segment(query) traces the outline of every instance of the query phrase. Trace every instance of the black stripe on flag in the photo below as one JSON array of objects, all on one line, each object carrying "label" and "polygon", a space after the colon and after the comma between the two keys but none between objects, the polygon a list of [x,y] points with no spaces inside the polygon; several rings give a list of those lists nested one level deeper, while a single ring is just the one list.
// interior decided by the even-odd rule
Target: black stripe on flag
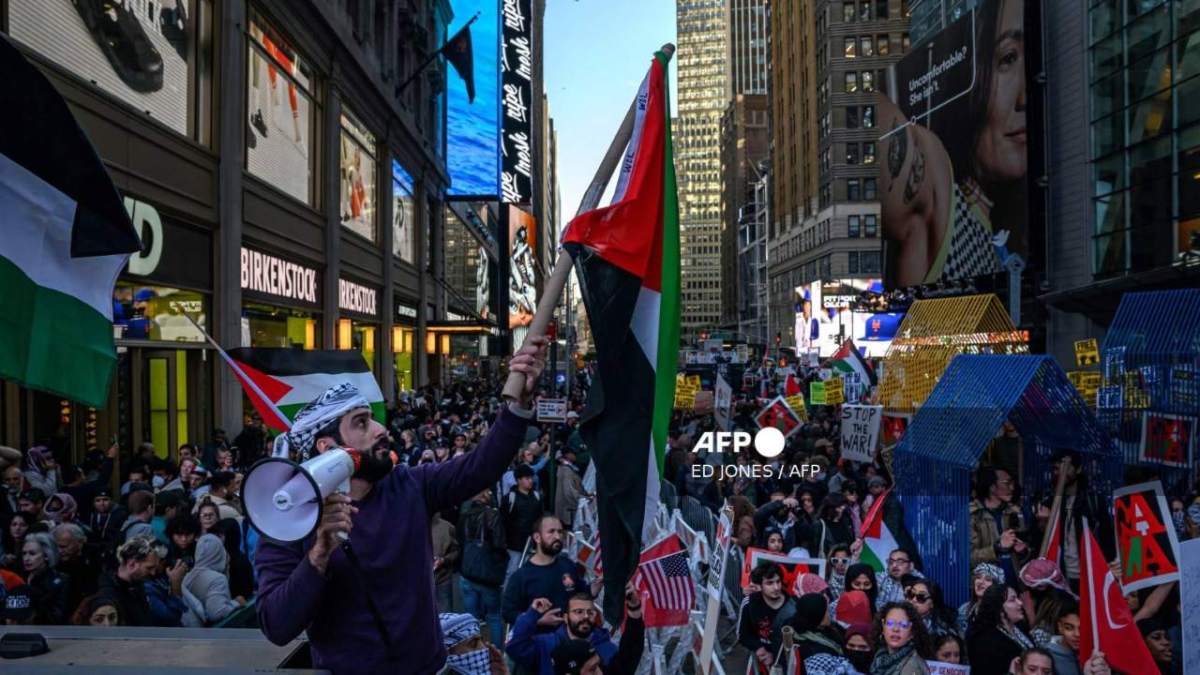
[{"label": "black stripe on flag", "polygon": [[312,350],[308,351],[288,348],[235,348],[227,351],[230,357],[266,374],[280,377],[309,375],[315,373],[366,373],[371,371],[361,353],[355,350]]}]

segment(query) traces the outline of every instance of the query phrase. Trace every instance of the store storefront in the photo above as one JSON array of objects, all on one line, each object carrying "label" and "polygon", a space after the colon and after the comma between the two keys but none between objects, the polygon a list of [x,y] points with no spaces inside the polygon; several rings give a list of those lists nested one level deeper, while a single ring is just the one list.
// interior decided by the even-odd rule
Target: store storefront
[{"label": "store storefront", "polygon": [[241,323],[241,345],[254,347],[292,348],[309,350],[322,348],[323,342],[321,331],[321,274],[315,265],[243,246],[241,250],[241,285],[243,296]]},{"label": "store storefront", "polygon": [[340,277],[338,285],[339,289],[339,309],[340,317],[337,324],[338,339],[337,348],[343,350],[355,350],[361,352],[371,370],[378,379],[380,371],[377,358],[381,336],[381,325],[378,312],[379,291],[370,286]]},{"label": "store storefront", "polygon": [[395,372],[396,393],[414,390],[416,379],[416,370],[414,356],[417,344],[417,311],[415,302],[401,300],[396,303],[392,340],[393,364]]}]

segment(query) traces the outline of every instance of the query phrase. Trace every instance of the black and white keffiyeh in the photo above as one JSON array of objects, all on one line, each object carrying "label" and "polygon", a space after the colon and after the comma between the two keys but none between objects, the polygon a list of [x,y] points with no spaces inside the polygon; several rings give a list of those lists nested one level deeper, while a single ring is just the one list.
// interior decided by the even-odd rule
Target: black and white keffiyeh
[{"label": "black and white keffiyeh", "polygon": [[276,437],[273,447],[272,456],[288,458],[291,452],[298,452],[300,462],[308,460],[312,455],[316,434],[330,423],[338,419],[352,410],[360,408],[370,408],[370,404],[355,386],[347,381],[329,388],[314,400],[304,406],[295,417],[290,431]]},{"label": "black and white keffiyeh", "polygon": [[[438,618],[443,635],[443,643],[449,651],[464,641],[480,636],[479,621],[469,614],[440,613]],[[491,659],[489,651],[485,647],[456,654],[452,653],[448,655],[446,664],[448,672],[463,675],[491,675]]]}]

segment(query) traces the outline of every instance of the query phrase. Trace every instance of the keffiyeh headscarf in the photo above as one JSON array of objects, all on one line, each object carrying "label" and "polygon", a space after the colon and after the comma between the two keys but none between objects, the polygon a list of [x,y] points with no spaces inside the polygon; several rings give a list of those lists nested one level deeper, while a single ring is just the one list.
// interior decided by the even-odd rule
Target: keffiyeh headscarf
[{"label": "keffiyeh headscarf", "polygon": [[36,472],[40,475],[45,476],[48,472],[46,465],[48,461],[53,459],[53,455],[50,449],[45,446],[36,446],[30,448],[27,453],[27,460],[28,468]]},{"label": "keffiyeh headscarf", "polygon": [[290,431],[276,437],[273,447],[272,456],[287,458],[293,451],[299,453],[299,461],[303,462],[311,457],[317,433],[331,423],[352,410],[360,408],[369,408],[370,404],[355,386],[347,381],[329,388],[314,400],[304,406],[296,416]]},{"label": "keffiyeh headscarf", "polygon": [[55,493],[48,501],[43,510],[44,515],[50,520],[57,524],[73,521],[77,511],[77,505],[72,496],[66,493]]},{"label": "keffiyeh headscarf", "polygon": [[986,576],[993,579],[994,583],[1005,584],[1006,580],[1005,574],[1002,568],[994,564],[985,562],[977,564],[973,571],[972,576]]},{"label": "keffiyeh headscarf", "polygon": [[[480,637],[479,621],[470,614],[443,613],[438,615],[443,637],[444,645],[448,651],[466,640]],[[449,672],[465,675],[491,675],[491,656],[485,645],[483,648],[456,654],[448,654],[446,664]]]}]

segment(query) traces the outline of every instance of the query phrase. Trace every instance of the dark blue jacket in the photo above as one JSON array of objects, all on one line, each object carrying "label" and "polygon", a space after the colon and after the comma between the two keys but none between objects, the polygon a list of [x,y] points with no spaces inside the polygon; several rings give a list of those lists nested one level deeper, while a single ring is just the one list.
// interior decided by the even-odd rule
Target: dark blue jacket
[{"label": "dark blue jacket", "polygon": [[[538,611],[531,608],[520,615],[513,626],[511,637],[505,648],[508,655],[518,664],[533,670],[539,675],[554,675],[552,652],[560,643],[569,640],[565,624],[559,626],[553,633],[538,633],[537,621],[542,616]],[[613,643],[607,630],[602,627],[595,627],[589,637],[589,641],[600,657],[603,665],[609,664],[617,652],[617,646]]]},{"label": "dark blue jacket", "polygon": [[564,555],[560,555],[550,565],[540,566],[528,561],[512,574],[505,585],[502,599],[501,614],[506,623],[513,624],[521,613],[530,608],[533,601],[539,598],[545,598],[551,602],[554,607],[566,612],[568,599],[575,593],[589,591],[580,566]]}]

